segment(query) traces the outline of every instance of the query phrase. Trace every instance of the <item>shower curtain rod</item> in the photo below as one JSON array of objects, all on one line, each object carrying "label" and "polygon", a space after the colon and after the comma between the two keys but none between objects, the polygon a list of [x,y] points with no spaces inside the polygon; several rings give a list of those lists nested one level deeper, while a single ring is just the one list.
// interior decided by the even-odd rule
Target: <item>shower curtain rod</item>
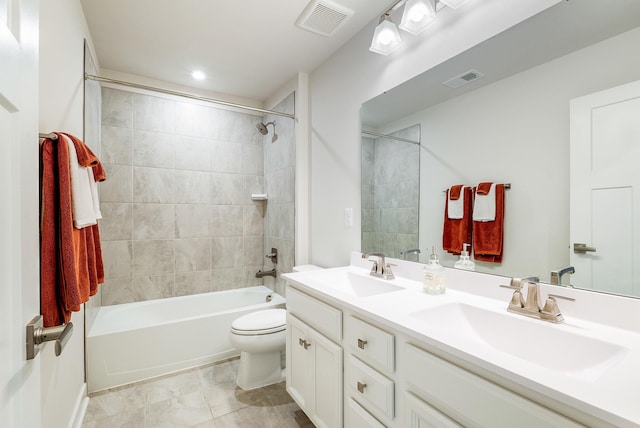
[{"label": "shower curtain rod", "polygon": [[85,73],[84,80],[91,80],[100,82],[111,83],[129,87],[158,92],[170,95],[188,98],[201,101],[252,111],[266,114],[270,114],[295,119],[295,115],[281,112],[253,107],[206,97],[196,95],[149,86],[134,83],[113,79],[92,75]]},{"label": "shower curtain rod", "polygon": [[390,135],[378,133],[371,131],[365,130],[361,130],[361,134],[372,136],[385,138],[413,144],[420,145],[420,143],[421,142]]}]

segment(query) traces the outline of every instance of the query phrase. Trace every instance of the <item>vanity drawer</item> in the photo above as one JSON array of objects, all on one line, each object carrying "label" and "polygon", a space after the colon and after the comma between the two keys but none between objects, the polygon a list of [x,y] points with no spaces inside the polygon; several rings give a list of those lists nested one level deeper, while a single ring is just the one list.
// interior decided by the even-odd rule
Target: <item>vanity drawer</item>
[{"label": "vanity drawer", "polygon": [[516,426],[520,428],[565,427],[583,427],[581,425],[502,387],[495,384],[410,344],[404,344],[403,363],[407,370],[407,381],[414,393],[424,399],[433,407],[463,426],[488,426],[498,428],[502,427],[509,428]]},{"label": "vanity drawer", "polygon": [[369,364],[383,372],[390,375],[394,372],[395,352],[394,339],[394,335],[350,315],[345,321],[345,341],[348,345],[352,354]]},{"label": "vanity drawer", "polygon": [[304,293],[290,286],[287,286],[286,295],[286,302],[287,310],[297,316],[311,326],[333,340],[338,341],[342,340],[342,312],[339,310]]},{"label": "vanity drawer", "polygon": [[354,400],[352,398],[348,398],[347,405],[346,426],[350,428],[385,428],[385,426],[381,423],[368,412]]},{"label": "vanity drawer", "polygon": [[379,413],[383,416],[392,419],[394,416],[394,382],[351,355],[349,355],[348,367],[345,377],[349,393],[353,397],[372,413]]}]

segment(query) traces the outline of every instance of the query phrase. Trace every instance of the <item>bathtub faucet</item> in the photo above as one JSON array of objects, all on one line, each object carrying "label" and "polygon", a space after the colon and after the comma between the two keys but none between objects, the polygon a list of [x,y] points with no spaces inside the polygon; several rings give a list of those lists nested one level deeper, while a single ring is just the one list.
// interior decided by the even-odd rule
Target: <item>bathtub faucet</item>
[{"label": "bathtub faucet", "polygon": [[275,278],[276,278],[276,270],[275,268],[273,269],[268,271],[264,271],[260,270],[255,274],[256,278],[262,278],[266,276],[271,276]]}]

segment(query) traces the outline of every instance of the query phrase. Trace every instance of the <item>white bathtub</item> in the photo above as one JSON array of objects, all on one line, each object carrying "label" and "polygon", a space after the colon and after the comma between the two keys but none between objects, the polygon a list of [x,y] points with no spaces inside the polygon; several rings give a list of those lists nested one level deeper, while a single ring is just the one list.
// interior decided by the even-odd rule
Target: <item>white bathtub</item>
[{"label": "white bathtub", "polygon": [[[98,391],[225,359],[240,354],[230,344],[228,338],[231,322],[241,315],[259,310],[285,306],[285,299],[262,285],[246,288],[103,307],[99,309],[96,319],[87,335],[87,380],[89,392]],[[266,302],[268,294],[272,296],[271,302]]]}]

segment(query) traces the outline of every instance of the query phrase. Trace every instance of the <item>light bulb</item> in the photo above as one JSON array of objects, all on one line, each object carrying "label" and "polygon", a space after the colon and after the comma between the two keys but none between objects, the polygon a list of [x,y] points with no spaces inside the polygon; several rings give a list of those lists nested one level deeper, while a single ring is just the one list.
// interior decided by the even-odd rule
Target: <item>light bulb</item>
[{"label": "light bulb", "polygon": [[408,0],[405,5],[401,23],[399,28],[412,34],[416,35],[420,33],[430,25],[434,23],[436,19],[435,5],[434,0]]}]

